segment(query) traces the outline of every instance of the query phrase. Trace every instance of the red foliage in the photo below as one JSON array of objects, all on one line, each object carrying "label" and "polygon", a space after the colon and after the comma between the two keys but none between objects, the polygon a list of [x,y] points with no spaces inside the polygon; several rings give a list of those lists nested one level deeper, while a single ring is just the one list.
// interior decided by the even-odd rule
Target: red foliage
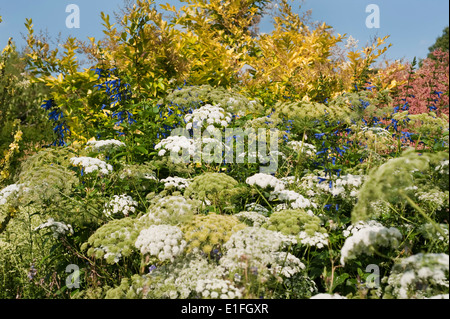
[{"label": "red foliage", "polygon": [[403,85],[399,87],[399,94],[395,101],[396,105],[402,107],[405,103],[405,97],[408,104],[410,114],[417,114],[429,112],[431,107],[432,111],[436,112],[438,116],[442,114],[449,115],[449,52],[444,52],[440,50],[436,50],[433,54],[435,59],[428,58],[423,61],[422,66],[413,73],[410,79],[409,83]]}]

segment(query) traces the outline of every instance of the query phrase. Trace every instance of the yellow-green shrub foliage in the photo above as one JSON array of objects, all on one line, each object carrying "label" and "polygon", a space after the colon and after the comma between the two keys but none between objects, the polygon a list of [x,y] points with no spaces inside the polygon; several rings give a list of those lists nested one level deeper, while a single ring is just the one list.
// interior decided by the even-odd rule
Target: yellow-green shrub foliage
[{"label": "yellow-green shrub foliage", "polygon": [[[269,34],[260,35],[255,41],[255,55],[248,56],[247,63],[251,68],[244,80],[244,84],[249,91],[254,92],[259,90],[269,92],[274,95],[275,100],[283,100],[286,96],[299,99],[305,98],[317,101],[322,101],[321,91],[326,90],[333,93],[340,90],[332,71],[333,62],[331,58],[331,49],[343,39],[341,35],[334,36],[330,31],[331,27],[324,23],[317,26],[307,25],[302,17],[294,13],[287,0],[279,2],[279,10],[274,18],[274,30]],[[323,84],[323,90],[318,89],[319,84]]]},{"label": "yellow-green shrub foliage", "polygon": [[316,216],[310,215],[304,211],[300,209],[288,209],[275,212],[269,217],[269,222],[262,226],[273,231],[278,231],[286,235],[292,235],[297,236],[301,231],[305,231],[308,235],[313,236],[317,232],[321,232],[325,234],[326,230],[320,226],[321,220]]},{"label": "yellow-green shrub foliage", "polygon": [[141,230],[141,224],[136,220],[129,217],[125,218],[111,221],[97,229],[89,238],[87,242],[83,244],[81,248],[83,251],[87,249],[87,256],[94,257],[100,259],[104,258],[108,264],[118,263],[122,257],[129,257],[133,252],[137,251],[135,247],[135,242]]},{"label": "yellow-green shrub foliage", "polygon": [[188,223],[182,226],[182,230],[187,244],[187,253],[199,250],[208,255],[215,249],[220,250],[221,246],[228,240],[233,233],[246,227],[248,227],[239,221],[235,216],[229,215],[220,215],[213,213],[206,215],[197,215]]}]

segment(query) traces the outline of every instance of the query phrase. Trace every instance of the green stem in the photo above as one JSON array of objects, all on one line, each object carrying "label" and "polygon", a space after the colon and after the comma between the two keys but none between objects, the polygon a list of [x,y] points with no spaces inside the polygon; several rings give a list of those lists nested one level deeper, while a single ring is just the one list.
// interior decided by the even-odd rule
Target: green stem
[{"label": "green stem", "polygon": [[400,218],[412,224],[415,224],[413,223],[415,222],[411,221],[403,216],[389,203],[388,203],[391,210],[395,212]]},{"label": "green stem", "polygon": [[421,214],[426,220],[430,222],[433,226],[442,236],[446,237],[448,236],[437,223],[424,212],[414,201],[401,190],[399,192],[401,196],[403,196],[413,208]]},{"label": "green stem", "polygon": [[273,211],[273,208],[267,200],[260,191],[257,187],[254,187],[260,195],[264,200],[268,206],[269,206],[272,211]]}]

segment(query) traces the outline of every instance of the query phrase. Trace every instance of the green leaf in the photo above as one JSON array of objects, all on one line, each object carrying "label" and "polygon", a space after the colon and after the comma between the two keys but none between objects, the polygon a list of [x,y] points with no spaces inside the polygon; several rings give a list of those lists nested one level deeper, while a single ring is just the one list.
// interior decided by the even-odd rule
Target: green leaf
[{"label": "green leaf", "polygon": [[138,151],[143,154],[148,154],[148,150],[142,146],[136,146],[134,149]]},{"label": "green leaf", "polygon": [[333,282],[333,288],[332,288],[333,290],[338,286],[345,282],[345,281],[349,276],[349,274],[348,273],[344,273],[344,274],[337,276]]}]

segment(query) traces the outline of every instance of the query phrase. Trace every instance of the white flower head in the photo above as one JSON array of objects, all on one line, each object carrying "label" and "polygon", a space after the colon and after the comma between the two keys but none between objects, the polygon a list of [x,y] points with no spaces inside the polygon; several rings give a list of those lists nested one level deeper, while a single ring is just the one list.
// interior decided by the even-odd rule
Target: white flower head
[{"label": "white flower head", "polygon": [[105,162],[99,159],[90,157],[72,157],[70,160],[73,166],[79,166],[83,167],[84,173],[89,174],[96,172],[100,172],[104,175],[108,175],[113,169],[112,165],[108,164]]},{"label": "white flower head", "polygon": [[157,258],[161,261],[169,260],[173,261],[175,257],[182,253],[187,243],[183,239],[183,232],[176,226],[166,225],[152,225],[148,228],[141,231],[135,243],[136,248],[140,249],[140,250],[143,255],[148,254]]}]

